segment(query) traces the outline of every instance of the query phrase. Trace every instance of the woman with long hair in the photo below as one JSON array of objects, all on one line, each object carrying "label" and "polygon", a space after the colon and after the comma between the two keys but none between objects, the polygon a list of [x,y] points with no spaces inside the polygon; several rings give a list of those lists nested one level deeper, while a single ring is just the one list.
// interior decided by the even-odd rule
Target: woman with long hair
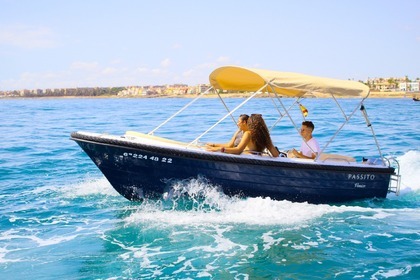
[{"label": "woman with long hair", "polygon": [[250,141],[248,144],[248,149],[252,152],[263,153],[266,148],[274,158],[279,156],[279,152],[272,142],[270,134],[265,122],[261,114],[252,114],[248,120],[248,126],[251,137]]},{"label": "woman with long hair", "polygon": [[248,130],[244,131],[244,133],[240,142],[236,147],[220,147],[206,146],[207,150],[217,152],[217,151],[227,153],[236,154],[240,154],[244,152],[252,154],[263,154],[266,148],[274,158],[279,156],[279,152],[273,144],[270,135],[269,131],[261,114],[252,114],[248,119],[247,124]]},{"label": "woman with long hair", "polygon": [[223,148],[221,147],[228,148],[237,147],[239,144],[242,138],[245,131],[248,131],[248,127],[247,122],[249,118],[249,116],[245,114],[241,114],[238,119],[237,125],[238,129],[228,143],[207,143],[206,146],[209,147],[216,147]]}]

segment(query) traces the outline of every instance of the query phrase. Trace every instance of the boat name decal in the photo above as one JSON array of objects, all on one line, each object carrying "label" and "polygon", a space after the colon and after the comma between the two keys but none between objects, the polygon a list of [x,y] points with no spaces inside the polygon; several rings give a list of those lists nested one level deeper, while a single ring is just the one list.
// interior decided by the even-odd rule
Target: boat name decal
[{"label": "boat name decal", "polygon": [[375,179],[375,175],[373,174],[362,174],[358,173],[360,174],[348,174],[348,179],[351,180],[373,180]]},{"label": "boat name decal", "polygon": [[124,154],[123,152],[123,157],[131,157],[136,159],[149,160],[153,160],[151,161],[166,163],[171,164],[172,162],[172,158],[164,157],[161,158],[156,156],[151,156],[134,153],[129,153],[125,152]]},{"label": "boat name decal", "polygon": [[364,188],[367,186],[365,184],[355,183],[354,186],[356,188]]}]

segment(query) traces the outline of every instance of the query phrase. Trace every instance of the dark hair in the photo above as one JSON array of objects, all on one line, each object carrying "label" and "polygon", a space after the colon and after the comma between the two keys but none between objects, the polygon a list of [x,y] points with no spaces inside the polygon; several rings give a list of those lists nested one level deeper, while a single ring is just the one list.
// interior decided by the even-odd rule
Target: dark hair
[{"label": "dark hair", "polygon": [[303,121],[302,124],[303,125],[307,127],[312,129],[312,131],[313,131],[315,127],[312,121]]},{"label": "dark hair", "polygon": [[240,121],[248,121],[249,117],[247,114],[242,114],[238,117],[242,120]]},{"label": "dark hair", "polygon": [[261,114],[251,114],[251,115],[248,120],[248,125],[250,132],[252,141],[254,142],[257,150],[257,152],[262,152],[265,148],[273,145],[272,142],[269,131]]}]

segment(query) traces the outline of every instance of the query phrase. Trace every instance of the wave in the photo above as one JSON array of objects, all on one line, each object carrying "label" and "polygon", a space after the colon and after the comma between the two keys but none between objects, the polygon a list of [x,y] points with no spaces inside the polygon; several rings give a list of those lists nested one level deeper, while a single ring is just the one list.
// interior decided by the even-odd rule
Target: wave
[{"label": "wave", "polygon": [[398,205],[394,210],[391,203],[373,199],[346,205],[313,204],[292,202],[284,200],[280,201],[260,197],[250,198],[231,197],[223,194],[217,186],[213,186],[203,178],[179,181],[174,184],[174,192],[160,200],[146,200],[132,213],[123,220],[128,224],[144,224],[166,226],[223,225],[240,224],[266,226],[278,225],[289,227],[303,227],[327,215],[345,214],[350,216],[355,215],[361,218],[378,220],[397,215],[402,211],[417,214],[416,209],[405,208],[408,204]]},{"label": "wave", "polygon": [[411,209],[417,203],[420,186],[420,151],[412,150],[396,158],[400,163],[402,179],[400,197],[390,193],[385,202],[372,200],[339,205],[299,203],[286,201],[278,201],[267,198],[243,198],[226,196],[218,187],[211,184],[204,178],[199,177],[194,179],[170,182],[172,191],[167,193],[160,199],[146,199],[142,202],[134,203],[128,202],[116,192],[105,178],[86,178],[80,182],[59,187],[44,186],[33,190],[34,194],[39,195],[43,193],[59,192],[59,196],[67,201],[81,198],[88,201],[94,200],[97,205],[113,205],[118,208],[131,209],[124,218],[125,223],[146,223],[151,224],[155,223],[170,225],[218,224],[278,225],[302,225],[329,214],[349,212],[365,213],[370,212],[367,216],[377,219],[382,219],[394,214],[392,208],[402,212],[402,208]]},{"label": "wave", "polygon": [[276,225],[291,229],[295,229],[306,227],[311,224],[316,223],[321,219],[326,220],[330,219],[335,220],[340,220],[344,217],[357,217],[357,219],[385,220],[396,217],[400,214],[415,216],[419,214],[416,209],[402,208],[384,208],[376,206],[339,205],[299,203],[287,201],[278,201],[262,197],[241,199],[227,197],[218,202],[216,205],[205,207],[205,202],[196,202],[197,208],[191,209],[187,209],[179,206],[176,202],[171,202],[176,206],[166,210],[164,206],[165,202],[159,201],[148,201],[142,204],[133,212],[123,219],[126,224],[137,224],[148,225],[152,227],[197,226],[234,225],[242,224],[248,226],[271,226]]},{"label": "wave", "polygon": [[73,184],[62,187],[60,190],[65,198],[71,198],[84,197],[95,196],[99,195],[107,197],[116,197],[120,196],[116,190],[112,187],[105,177],[100,178],[89,178],[82,181],[78,183]]},{"label": "wave", "polygon": [[420,190],[420,151],[416,150],[411,150],[396,158],[400,162],[401,185],[401,190],[402,194],[412,191],[419,192]]},{"label": "wave", "polygon": [[[372,219],[385,219],[402,211],[411,212],[410,203],[398,203],[404,199],[397,197],[383,201],[368,200],[344,205],[315,204],[291,202],[286,200],[280,201],[260,197],[252,198],[243,198],[227,196],[218,187],[211,184],[204,178],[199,178],[174,182],[172,186],[175,191],[159,199],[146,199],[141,202],[128,202],[116,192],[105,178],[95,179],[88,179],[82,182],[61,187],[44,187],[33,190],[39,195],[44,192],[49,194],[58,192],[61,199],[61,206],[64,199],[68,205],[71,201],[81,199],[90,204],[95,203],[99,208],[113,206],[113,210],[120,210],[126,214],[120,216],[125,223],[169,225],[173,226],[182,225],[202,225],[241,224],[267,226],[275,225],[292,226],[303,226],[327,215],[358,213],[359,218]],[[415,196],[407,194],[408,189],[403,196],[416,200]]]}]

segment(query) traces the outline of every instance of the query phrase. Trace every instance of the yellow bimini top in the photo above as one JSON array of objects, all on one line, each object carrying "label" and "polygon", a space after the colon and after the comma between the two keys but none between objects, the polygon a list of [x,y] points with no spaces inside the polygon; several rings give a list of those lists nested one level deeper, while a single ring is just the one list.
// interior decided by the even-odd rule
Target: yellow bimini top
[{"label": "yellow bimini top", "polygon": [[[301,97],[308,93],[315,93],[332,95],[336,97],[357,97],[366,98],[369,94],[369,87],[359,82],[347,80],[342,80],[312,76],[302,74],[287,72],[282,72],[233,66],[226,66],[215,69],[209,76],[210,83],[215,89],[224,90],[228,90],[249,91],[254,92],[259,90],[262,91],[275,92],[283,96],[292,97]],[[265,85],[267,87],[262,89]]]}]

